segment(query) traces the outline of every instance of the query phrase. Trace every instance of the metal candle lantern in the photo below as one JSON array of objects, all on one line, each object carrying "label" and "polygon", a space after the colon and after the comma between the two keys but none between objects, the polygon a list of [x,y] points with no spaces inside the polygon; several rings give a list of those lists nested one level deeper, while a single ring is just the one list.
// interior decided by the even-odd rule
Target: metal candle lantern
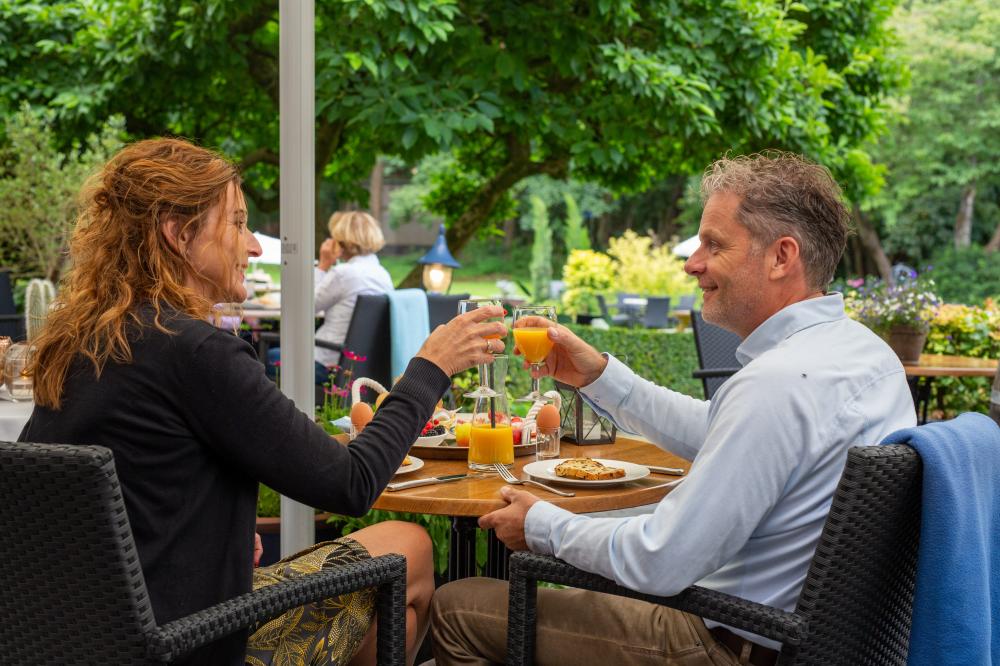
[{"label": "metal candle lantern", "polygon": [[586,402],[577,389],[559,382],[554,383],[562,399],[562,405],[560,419],[564,440],[580,445],[614,443],[616,436],[616,427],[613,423],[597,414]]}]

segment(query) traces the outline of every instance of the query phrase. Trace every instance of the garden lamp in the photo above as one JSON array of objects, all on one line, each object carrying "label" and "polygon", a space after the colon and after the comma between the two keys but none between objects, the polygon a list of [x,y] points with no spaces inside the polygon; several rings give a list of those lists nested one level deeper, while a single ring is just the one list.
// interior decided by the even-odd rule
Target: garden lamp
[{"label": "garden lamp", "polygon": [[445,293],[450,286],[452,275],[452,269],[461,267],[451,254],[448,248],[445,236],[445,226],[441,223],[437,239],[429,251],[419,259],[418,263],[424,265],[422,279],[425,290],[429,292]]}]

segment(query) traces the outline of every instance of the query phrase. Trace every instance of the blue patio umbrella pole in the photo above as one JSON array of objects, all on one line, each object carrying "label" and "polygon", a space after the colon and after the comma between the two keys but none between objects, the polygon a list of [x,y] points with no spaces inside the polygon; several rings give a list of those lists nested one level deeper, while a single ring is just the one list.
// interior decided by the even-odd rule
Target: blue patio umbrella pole
[{"label": "blue patio umbrella pole", "polygon": [[428,252],[419,259],[418,263],[424,266],[422,277],[422,282],[427,292],[446,293],[450,286],[452,269],[460,268],[461,264],[455,260],[448,248],[445,233],[445,224],[440,224],[437,238]]}]

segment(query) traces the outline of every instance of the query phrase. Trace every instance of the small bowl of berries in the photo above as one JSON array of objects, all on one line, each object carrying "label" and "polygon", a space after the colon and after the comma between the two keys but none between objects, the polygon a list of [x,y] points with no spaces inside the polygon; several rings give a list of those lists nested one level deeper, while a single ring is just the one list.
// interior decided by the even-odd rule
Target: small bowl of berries
[{"label": "small bowl of berries", "polygon": [[413,444],[417,446],[440,446],[446,437],[447,430],[439,418],[434,418],[427,422],[423,428],[421,434]]}]

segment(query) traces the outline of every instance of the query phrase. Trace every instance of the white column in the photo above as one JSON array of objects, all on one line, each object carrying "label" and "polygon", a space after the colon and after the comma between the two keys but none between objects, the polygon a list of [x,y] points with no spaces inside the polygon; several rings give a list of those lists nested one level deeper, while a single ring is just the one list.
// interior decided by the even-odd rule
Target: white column
[{"label": "white column", "polygon": [[[280,140],[280,235],[282,243],[281,297],[281,382],[283,390],[304,413],[314,414],[313,332],[314,328],[313,258],[315,249],[314,232],[314,133],[315,123],[314,100],[314,0],[280,0],[279,12]],[[313,509],[282,496],[281,501],[281,557],[299,551],[314,542]]]}]

